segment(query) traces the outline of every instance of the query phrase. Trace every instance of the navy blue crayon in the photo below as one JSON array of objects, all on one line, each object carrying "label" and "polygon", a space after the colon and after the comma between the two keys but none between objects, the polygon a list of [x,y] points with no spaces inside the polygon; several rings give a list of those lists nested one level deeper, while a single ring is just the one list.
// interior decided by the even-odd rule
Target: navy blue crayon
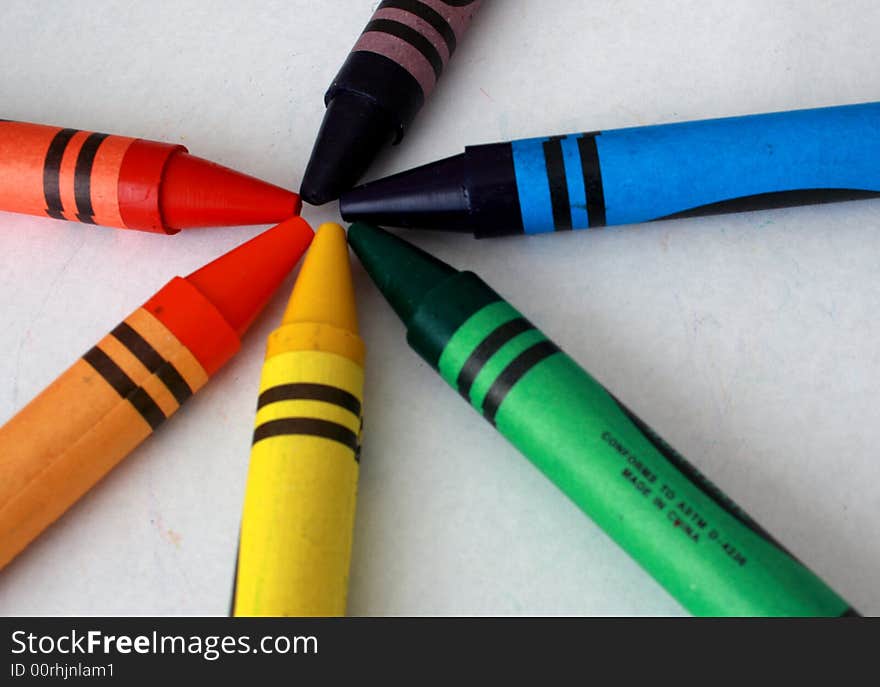
[{"label": "navy blue crayon", "polygon": [[880,196],[880,102],[854,105],[546,137],[466,147],[464,153],[355,188],[341,197],[340,208],[345,220],[362,220],[388,226],[473,232],[477,238],[523,233],[530,234],[634,223],[673,218],[829,202]]}]

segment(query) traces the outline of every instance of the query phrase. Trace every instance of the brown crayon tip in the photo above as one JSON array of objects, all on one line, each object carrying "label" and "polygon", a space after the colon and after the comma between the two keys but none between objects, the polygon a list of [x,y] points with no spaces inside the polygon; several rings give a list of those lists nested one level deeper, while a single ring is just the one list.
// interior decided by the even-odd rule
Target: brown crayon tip
[{"label": "brown crayon tip", "polygon": [[295,266],[309,245],[314,234],[310,226],[300,217],[292,217],[211,262],[185,278],[213,304],[227,322],[240,336],[245,332],[287,275]]},{"label": "brown crayon tip", "polygon": [[261,180],[184,152],[178,152],[170,157],[163,171],[160,192],[160,206],[163,223],[173,230],[212,226],[231,226],[278,223],[300,212],[301,198],[295,193]]}]

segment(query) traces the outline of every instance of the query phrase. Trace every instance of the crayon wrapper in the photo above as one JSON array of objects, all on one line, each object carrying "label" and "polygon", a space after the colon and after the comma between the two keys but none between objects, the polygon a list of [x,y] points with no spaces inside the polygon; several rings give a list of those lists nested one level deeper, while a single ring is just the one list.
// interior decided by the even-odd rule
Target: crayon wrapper
[{"label": "crayon wrapper", "polygon": [[518,140],[510,144],[523,231],[528,234],[645,222],[675,217],[712,214],[871,197],[880,193],[880,102],[855,105],[648,126]]},{"label": "crayon wrapper", "polygon": [[125,228],[118,201],[118,182],[124,156],[135,139],[126,137],[20,122],[0,122],[0,209],[9,211]]},{"label": "crayon wrapper", "polygon": [[426,99],[435,87],[439,77],[480,6],[481,0],[453,4],[435,0],[421,0],[410,3],[381,2],[351,52],[365,51],[383,56],[404,68],[418,83]]},{"label": "crayon wrapper", "polygon": [[[264,365],[260,386],[261,404],[257,414],[255,437],[268,427],[301,422],[298,428],[284,430],[256,440],[252,448],[242,523],[234,612],[238,616],[343,616],[345,608],[358,475],[358,448],[361,424],[360,410],[363,388],[363,368],[347,358],[332,353],[300,350],[272,355]],[[312,419],[352,437],[349,443],[318,434],[307,426]],[[333,401],[333,390],[357,401],[341,405]],[[316,388],[332,391],[329,395],[307,391]],[[270,393],[278,400],[262,403]]]},{"label": "crayon wrapper", "polygon": [[155,427],[178,409],[183,399],[200,388],[208,377],[194,357],[159,320],[141,307],[62,374],[0,430],[0,568],[7,563],[33,539],[61,515],[152,432]]},{"label": "crayon wrapper", "polygon": [[[693,614],[715,616],[839,616],[848,606],[816,576],[774,542],[691,467],[618,404],[608,392],[506,302],[497,301],[473,313],[450,337],[437,363],[441,375],[495,425],[497,429]],[[487,342],[494,338],[497,350],[486,352]],[[478,369],[472,364],[482,349],[483,359]],[[448,301],[448,293],[433,296]]]}]

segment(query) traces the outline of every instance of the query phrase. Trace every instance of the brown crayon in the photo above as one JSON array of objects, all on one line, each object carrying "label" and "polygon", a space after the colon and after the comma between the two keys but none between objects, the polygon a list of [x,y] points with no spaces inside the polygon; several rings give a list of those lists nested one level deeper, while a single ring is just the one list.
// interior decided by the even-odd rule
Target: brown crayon
[{"label": "brown crayon", "polygon": [[325,95],[326,112],[303,177],[300,193],[307,202],[319,205],[336,198],[355,184],[384,146],[400,142],[415,117],[435,88],[437,82],[480,6],[482,0],[382,0],[375,11]]}]

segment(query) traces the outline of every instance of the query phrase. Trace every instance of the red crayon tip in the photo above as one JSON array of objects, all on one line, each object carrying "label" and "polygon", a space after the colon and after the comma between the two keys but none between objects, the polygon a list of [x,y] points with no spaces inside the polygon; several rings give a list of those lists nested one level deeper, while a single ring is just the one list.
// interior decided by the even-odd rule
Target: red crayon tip
[{"label": "red crayon tip", "polygon": [[211,301],[231,327],[241,336],[247,329],[298,261],[312,240],[314,232],[304,220],[298,217],[292,217],[211,262],[185,278]]},{"label": "red crayon tip", "polygon": [[239,348],[240,338],[299,260],[312,240],[313,231],[302,218],[292,217],[211,262],[185,278],[175,277],[143,306],[162,322],[195,357],[209,375],[217,371]]},{"label": "red crayon tip", "polygon": [[265,224],[279,222],[299,213],[302,202],[297,194],[261,180],[183,152],[178,152],[170,157],[163,171],[159,202],[163,222],[170,229],[176,230],[196,227]]}]

